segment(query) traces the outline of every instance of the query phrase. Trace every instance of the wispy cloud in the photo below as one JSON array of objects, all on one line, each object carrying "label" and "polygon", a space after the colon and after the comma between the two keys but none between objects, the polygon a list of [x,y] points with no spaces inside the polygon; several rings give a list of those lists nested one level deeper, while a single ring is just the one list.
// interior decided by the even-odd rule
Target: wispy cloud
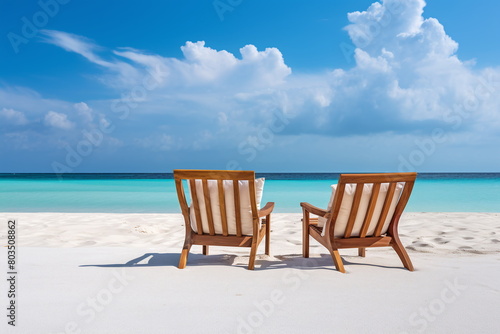
[{"label": "wispy cloud", "polygon": [[41,31],[45,37],[43,41],[60,47],[69,52],[73,52],[79,54],[84,57],[91,62],[105,67],[112,67],[115,65],[112,63],[104,60],[98,56],[95,52],[97,49],[101,49],[100,47],[89,39],[85,37],[65,32],[52,30],[45,30],[45,29]]}]

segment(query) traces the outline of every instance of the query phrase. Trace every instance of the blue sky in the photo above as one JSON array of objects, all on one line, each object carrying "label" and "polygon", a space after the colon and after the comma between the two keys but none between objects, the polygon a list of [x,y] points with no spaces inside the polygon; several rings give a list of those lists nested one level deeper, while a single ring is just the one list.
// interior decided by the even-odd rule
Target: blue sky
[{"label": "blue sky", "polygon": [[168,172],[175,168],[244,169],[263,171],[353,172],[358,171],[500,171],[500,46],[497,41],[500,23],[496,16],[500,8],[497,1],[448,1],[438,0],[334,1],[328,0],[308,1],[214,0],[206,1],[89,1],[65,0],[17,1],[7,0],[0,3],[2,17],[0,51],[0,172]]}]

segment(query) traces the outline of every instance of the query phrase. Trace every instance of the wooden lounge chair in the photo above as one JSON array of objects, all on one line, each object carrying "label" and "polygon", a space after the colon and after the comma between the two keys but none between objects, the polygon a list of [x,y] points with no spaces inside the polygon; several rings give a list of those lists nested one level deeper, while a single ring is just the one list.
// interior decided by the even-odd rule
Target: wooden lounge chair
[{"label": "wooden lounge chair", "polygon": [[[303,254],[304,258],[309,258],[309,236],[311,236],[328,249],[338,271],[346,273],[338,250],[344,248],[358,248],[359,256],[365,257],[365,248],[391,246],[399,256],[404,266],[411,271],[415,270],[398,234],[398,222],[410,196],[416,177],[417,173],[382,173],[380,174],[341,174],[335,189],[328,209],[324,210],[304,202],[300,203],[303,210]],[[310,214],[317,215],[319,218],[311,218]]]},{"label": "wooden lounge chair", "polygon": [[[186,231],[185,240],[179,262],[178,268],[185,268],[187,262],[189,251],[192,245],[203,245],[203,255],[208,255],[209,245],[220,246],[251,247],[248,269],[253,271],[257,248],[265,236],[265,254],[269,255],[270,229],[270,216],[275,204],[269,201],[260,211],[258,207],[262,193],[264,179],[255,180],[255,173],[251,171],[183,170],[173,170],[177,193],[185,223]],[[191,207],[187,203],[184,188],[184,183],[188,184],[191,200]]]}]

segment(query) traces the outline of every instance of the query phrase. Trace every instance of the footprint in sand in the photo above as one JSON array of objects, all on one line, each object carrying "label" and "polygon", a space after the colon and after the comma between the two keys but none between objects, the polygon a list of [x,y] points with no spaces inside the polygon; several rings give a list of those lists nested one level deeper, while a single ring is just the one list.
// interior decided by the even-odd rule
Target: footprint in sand
[{"label": "footprint in sand", "polygon": [[491,242],[494,243],[500,243],[500,240],[496,239],[492,239]]},{"label": "footprint in sand", "polygon": [[418,247],[427,247],[432,248],[434,247],[430,244],[420,241],[413,241],[413,243],[412,244]]},{"label": "footprint in sand", "polygon": [[463,237],[464,240],[472,240],[475,238],[473,237]]},{"label": "footprint in sand", "polygon": [[433,239],[436,243],[441,244],[445,244],[449,243],[449,241],[442,238],[435,238]]}]

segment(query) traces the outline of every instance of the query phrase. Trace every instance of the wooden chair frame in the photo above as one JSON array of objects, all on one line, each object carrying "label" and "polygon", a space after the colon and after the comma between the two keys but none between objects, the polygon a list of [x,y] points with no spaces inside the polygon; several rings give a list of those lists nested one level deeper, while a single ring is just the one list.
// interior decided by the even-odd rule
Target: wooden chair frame
[{"label": "wooden chair frame", "polygon": [[[174,170],[174,178],[178,197],[185,224],[186,232],[184,244],[179,261],[178,268],[182,269],[186,266],[191,245],[203,245],[203,255],[208,255],[209,245],[216,246],[251,247],[248,269],[253,270],[258,246],[264,237],[266,238],[265,247],[265,254],[270,255],[270,215],[274,207],[274,202],[269,202],[261,210],[257,209],[255,190],[255,173],[251,171],[202,170]],[[253,235],[243,235],[241,222],[239,180],[248,180],[253,224]],[[223,180],[233,180],[234,201],[236,220],[236,235],[228,234],[227,216]],[[216,180],[218,184],[218,192],[223,234],[215,234],[209,193],[208,180]],[[195,180],[202,180],[203,191],[209,228],[209,233],[203,233],[200,209],[196,193]],[[190,188],[193,193],[192,202],[195,212],[197,228],[197,233],[191,227],[190,209],[186,197],[182,180],[185,180],[190,183]],[[259,220],[263,217],[262,224],[259,229]]]},{"label": "wooden chair frame", "polygon": [[[323,210],[305,202],[300,203],[303,210],[303,254],[304,258],[309,258],[309,236],[311,236],[328,249],[338,271],[346,273],[338,250],[344,248],[358,248],[359,256],[365,257],[365,249],[369,247],[391,247],[396,251],[404,266],[410,271],[414,270],[412,263],[399,237],[398,230],[399,219],[407,203],[413,188],[417,173],[380,173],[376,174],[341,174],[339,180],[335,196],[330,211]],[[335,225],[341,206],[346,184],[357,184],[356,190],[344,235],[340,237],[334,237]],[[364,184],[373,184],[373,189],[363,224],[359,236],[351,236],[353,227],[358,211]],[[387,195],[373,235],[367,235],[368,228],[374,212],[381,183],[389,183]],[[385,235],[380,234],[387,217],[393,196],[398,182],[404,182],[405,184]],[[317,218],[311,218],[310,213],[327,219],[324,228],[317,227]],[[323,228],[327,230],[322,237]]]}]

